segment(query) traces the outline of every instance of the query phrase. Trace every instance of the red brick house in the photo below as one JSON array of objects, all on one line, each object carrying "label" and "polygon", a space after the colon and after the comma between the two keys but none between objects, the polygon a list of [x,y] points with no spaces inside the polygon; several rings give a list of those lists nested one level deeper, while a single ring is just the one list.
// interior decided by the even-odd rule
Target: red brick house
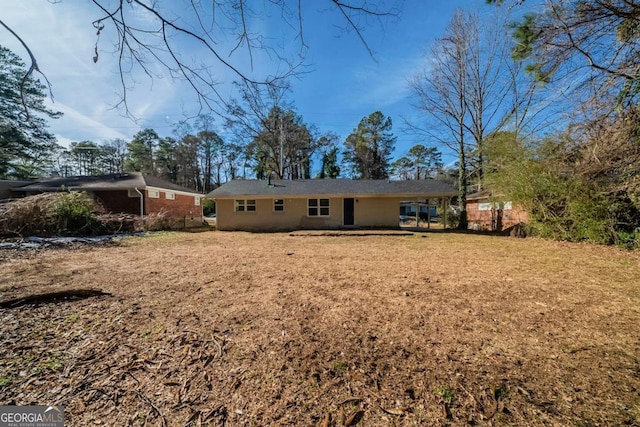
[{"label": "red brick house", "polygon": [[521,223],[525,223],[529,220],[527,212],[523,208],[513,204],[511,201],[501,201],[500,198],[493,197],[489,191],[481,191],[467,196],[467,212],[468,228],[474,230],[501,231],[509,229]]},{"label": "red brick house", "polygon": [[110,213],[126,213],[144,216],[154,213],[165,213],[174,218],[184,220],[184,227],[202,225],[202,211],[201,200],[204,195],[154,176],[137,172],[130,173],[89,176],[57,177],[39,179],[27,185],[12,188],[12,192],[27,195],[58,191],[85,191],[103,206]]}]

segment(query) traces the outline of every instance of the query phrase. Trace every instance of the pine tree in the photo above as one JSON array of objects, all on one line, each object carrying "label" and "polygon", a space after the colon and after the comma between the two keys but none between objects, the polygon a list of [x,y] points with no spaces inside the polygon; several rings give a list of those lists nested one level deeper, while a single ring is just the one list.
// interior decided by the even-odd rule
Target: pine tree
[{"label": "pine tree", "polygon": [[41,175],[52,160],[52,155],[57,147],[54,135],[47,131],[46,118],[58,118],[63,114],[49,109],[44,105],[45,93],[45,86],[32,77],[25,78],[27,71],[23,62],[18,56],[8,49],[0,46],[0,178],[21,178]]},{"label": "pine tree", "polygon": [[345,144],[344,159],[351,167],[354,178],[363,179],[385,179],[389,177],[390,161],[397,137],[391,132],[392,124],[391,118],[386,117],[379,110],[363,118],[354,132],[347,137]]}]

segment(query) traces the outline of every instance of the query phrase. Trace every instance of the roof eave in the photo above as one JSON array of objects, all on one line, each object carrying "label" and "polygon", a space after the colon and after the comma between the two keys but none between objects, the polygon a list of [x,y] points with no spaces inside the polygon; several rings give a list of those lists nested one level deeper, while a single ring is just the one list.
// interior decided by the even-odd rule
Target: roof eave
[{"label": "roof eave", "polygon": [[240,194],[242,193],[235,194],[213,195],[210,193],[204,196],[205,199],[230,199],[245,198],[262,199],[285,198],[316,198],[320,197],[333,198],[394,198],[428,198],[453,197],[457,195],[457,192],[431,192],[409,193],[402,193],[319,193],[297,194],[258,194],[252,193]]}]

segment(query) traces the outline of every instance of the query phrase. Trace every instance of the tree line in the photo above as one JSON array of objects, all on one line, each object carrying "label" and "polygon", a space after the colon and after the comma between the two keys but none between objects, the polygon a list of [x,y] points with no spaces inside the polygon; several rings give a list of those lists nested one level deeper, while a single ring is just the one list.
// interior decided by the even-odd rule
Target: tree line
[{"label": "tree line", "polygon": [[334,133],[319,133],[314,126],[306,123],[286,99],[287,85],[275,87],[238,82],[240,97],[229,102],[223,128],[226,138],[222,137],[212,116],[204,115],[176,123],[171,136],[161,136],[153,129],[145,129],[136,133],[131,140],[115,139],[99,142],[89,140],[70,143],[68,147],[58,146],[53,135],[47,131],[47,119],[57,119],[61,114],[44,107],[45,87],[31,77],[27,79],[28,89],[24,94],[31,115],[22,114],[21,80],[27,71],[19,57],[5,48],[0,48],[0,80],[2,84],[0,130],[0,178],[11,179],[34,177],[52,174],[63,176],[112,174],[137,171],[158,176],[172,182],[200,192],[208,192],[225,182],[239,177],[265,179],[269,176],[280,179],[336,178],[340,176],[356,179],[385,179],[393,176],[402,179],[424,179],[432,177],[442,165],[439,151],[416,144],[403,159],[391,162],[397,137],[393,134],[391,118],[378,111],[364,117],[342,144]]}]

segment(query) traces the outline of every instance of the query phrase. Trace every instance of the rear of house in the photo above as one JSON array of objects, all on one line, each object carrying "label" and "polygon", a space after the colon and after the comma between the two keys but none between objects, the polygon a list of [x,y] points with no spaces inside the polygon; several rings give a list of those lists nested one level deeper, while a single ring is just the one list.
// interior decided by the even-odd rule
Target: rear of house
[{"label": "rear of house", "polygon": [[308,229],[369,228],[399,228],[399,209],[401,202],[411,199],[416,200],[425,200],[431,198],[448,198],[455,195],[455,190],[445,183],[432,180],[414,181],[362,180],[328,179],[324,180],[277,180],[271,181],[249,180],[235,180],[225,184],[206,196],[216,201],[217,228],[222,230],[270,231]]}]

